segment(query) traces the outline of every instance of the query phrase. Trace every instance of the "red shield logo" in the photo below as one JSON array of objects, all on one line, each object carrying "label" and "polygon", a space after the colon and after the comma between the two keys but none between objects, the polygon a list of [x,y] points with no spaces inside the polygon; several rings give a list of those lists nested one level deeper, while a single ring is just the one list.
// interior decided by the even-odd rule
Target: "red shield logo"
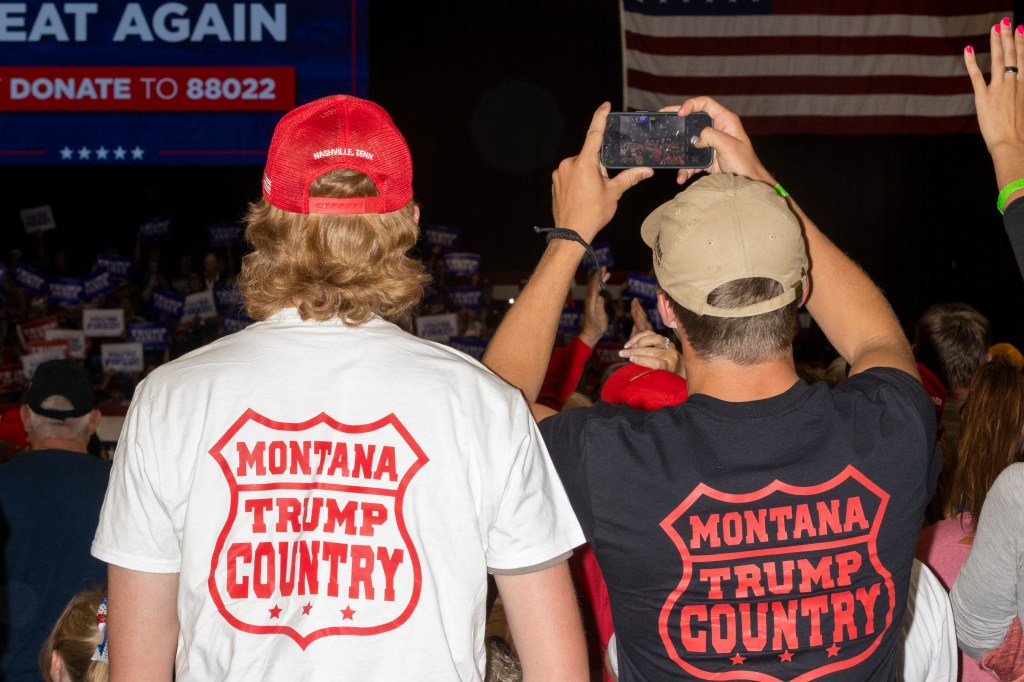
[{"label": "red shield logo", "polygon": [[663,604],[658,627],[667,653],[687,674],[699,679],[779,681],[816,679],[858,665],[878,647],[886,631],[891,627],[896,596],[890,572],[878,559],[877,537],[890,496],[851,465],[832,480],[808,488],[777,482],[749,494],[726,494],[701,484],[660,524],[680,551],[683,572],[678,585]]},{"label": "red shield logo", "polygon": [[303,423],[277,422],[248,409],[210,450],[226,477],[231,496],[229,512],[214,549],[207,587],[221,615],[237,629],[256,634],[281,634],[290,637],[303,649],[321,637],[332,635],[371,635],[398,628],[416,608],[420,592],[421,570],[417,551],[410,539],[403,516],[403,499],[410,480],[429,460],[395,414],[366,425],[344,425],[323,413]]}]

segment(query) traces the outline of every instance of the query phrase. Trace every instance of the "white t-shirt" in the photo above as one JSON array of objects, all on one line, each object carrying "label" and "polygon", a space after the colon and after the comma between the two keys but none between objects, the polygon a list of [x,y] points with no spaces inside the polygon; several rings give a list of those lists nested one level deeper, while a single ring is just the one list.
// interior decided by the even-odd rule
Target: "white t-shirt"
[{"label": "white t-shirt", "polygon": [[409,335],[379,318],[352,329],[338,322],[304,323],[289,309],[158,369],[138,387],[118,444],[110,483],[92,551],[101,560],[137,571],[179,573],[178,614],[181,626],[176,660],[177,680],[319,680],[480,679],[484,669],[483,630],[487,572],[511,572],[550,565],[584,540],[521,393],[460,352]]},{"label": "white t-shirt", "polygon": [[898,653],[900,680],[906,682],[956,682],[958,674],[958,657],[952,610],[947,592],[933,572],[916,558],[912,567],[907,606]]}]

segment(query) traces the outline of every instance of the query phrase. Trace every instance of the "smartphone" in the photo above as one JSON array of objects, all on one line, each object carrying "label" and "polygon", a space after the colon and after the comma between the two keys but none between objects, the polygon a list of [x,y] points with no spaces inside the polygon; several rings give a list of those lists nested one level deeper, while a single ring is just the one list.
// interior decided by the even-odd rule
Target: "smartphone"
[{"label": "smartphone", "polygon": [[699,135],[703,128],[713,125],[710,115],[704,112],[695,112],[681,118],[674,112],[611,112],[608,116],[601,152],[601,162],[607,168],[627,168],[641,166],[657,168],[708,168],[714,159],[714,150],[710,148],[695,148],[690,140]]}]

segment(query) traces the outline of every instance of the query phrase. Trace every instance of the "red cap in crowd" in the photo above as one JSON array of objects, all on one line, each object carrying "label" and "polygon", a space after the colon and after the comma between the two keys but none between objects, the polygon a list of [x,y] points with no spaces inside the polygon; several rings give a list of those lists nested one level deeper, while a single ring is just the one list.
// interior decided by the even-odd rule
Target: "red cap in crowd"
[{"label": "red cap in crowd", "polygon": [[665,370],[657,370],[630,363],[616,370],[607,380],[601,390],[601,400],[615,404],[626,404],[635,409],[650,410],[676,405],[686,400],[688,393],[686,381],[676,374]]}]

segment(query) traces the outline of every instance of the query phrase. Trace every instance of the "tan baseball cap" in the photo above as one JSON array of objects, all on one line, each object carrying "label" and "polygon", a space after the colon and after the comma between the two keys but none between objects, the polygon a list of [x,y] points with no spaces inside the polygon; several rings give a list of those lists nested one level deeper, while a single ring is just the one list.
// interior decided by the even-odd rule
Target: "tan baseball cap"
[{"label": "tan baseball cap", "polygon": [[[726,173],[706,175],[652,212],[640,227],[643,239],[652,248],[654,268],[660,285],[675,302],[697,314],[718,317],[749,317],[782,308],[802,295],[807,285],[808,259],[799,222],[782,197],[769,185]],[[783,293],[770,299],[738,308],[719,308],[707,303],[707,297],[714,289],[730,281],[757,277],[769,278],[783,284]]]}]

